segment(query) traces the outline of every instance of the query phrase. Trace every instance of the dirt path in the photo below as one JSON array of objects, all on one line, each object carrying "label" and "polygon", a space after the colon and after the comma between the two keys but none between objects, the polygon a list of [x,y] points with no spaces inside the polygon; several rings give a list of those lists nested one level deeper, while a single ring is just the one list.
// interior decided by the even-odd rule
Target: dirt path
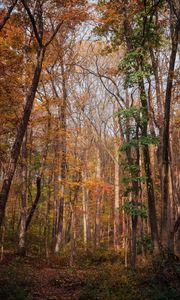
[{"label": "dirt path", "polygon": [[83,279],[79,278],[75,272],[70,275],[71,274],[68,274],[66,270],[60,269],[55,269],[46,267],[35,271],[31,279],[34,285],[33,300],[74,300],[79,299],[80,290],[83,284]]},{"label": "dirt path", "polygon": [[[47,264],[47,262],[28,257],[22,260],[11,254],[6,256],[4,260],[0,266],[0,286],[6,286],[10,285],[10,289],[13,282],[15,286],[19,284],[23,286],[23,288],[30,287],[32,300],[78,300],[80,293],[85,281],[85,272],[71,268],[67,267],[62,267],[55,261],[52,266]],[[0,300],[5,300],[1,295]]]}]

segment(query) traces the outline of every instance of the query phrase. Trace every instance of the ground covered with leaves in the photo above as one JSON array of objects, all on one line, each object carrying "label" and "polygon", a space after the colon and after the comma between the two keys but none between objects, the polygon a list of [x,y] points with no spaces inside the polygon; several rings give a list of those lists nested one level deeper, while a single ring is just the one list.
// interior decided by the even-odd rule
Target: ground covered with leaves
[{"label": "ground covered with leaves", "polygon": [[134,272],[124,267],[122,259],[114,253],[106,252],[94,252],[96,253],[79,254],[72,267],[69,266],[69,258],[62,254],[60,258],[52,257],[47,261],[40,258],[28,256],[25,258],[21,258],[11,253],[6,254],[0,266],[1,270],[0,275],[0,300],[96,300],[153,300],[180,300],[180,263],[169,260],[156,260],[154,264],[142,265]]}]

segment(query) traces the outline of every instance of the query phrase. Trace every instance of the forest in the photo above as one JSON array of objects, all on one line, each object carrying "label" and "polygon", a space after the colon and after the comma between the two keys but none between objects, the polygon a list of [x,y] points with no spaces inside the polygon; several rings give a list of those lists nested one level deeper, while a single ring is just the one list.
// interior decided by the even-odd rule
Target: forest
[{"label": "forest", "polygon": [[180,300],[180,46],[180,0],[0,0],[0,300]]}]

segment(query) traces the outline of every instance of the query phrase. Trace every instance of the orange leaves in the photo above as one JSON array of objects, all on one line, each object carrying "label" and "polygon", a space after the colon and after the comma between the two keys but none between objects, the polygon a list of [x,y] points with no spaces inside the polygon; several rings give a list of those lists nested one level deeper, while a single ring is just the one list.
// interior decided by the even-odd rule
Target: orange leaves
[{"label": "orange leaves", "polygon": [[22,83],[23,65],[22,67],[23,56],[20,47],[22,40],[22,29],[11,22],[8,23],[1,32],[0,41],[0,55],[1,59],[0,66],[0,112],[1,116],[0,121],[0,135],[2,140],[3,135],[7,134],[9,132],[12,136],[13,131],[16,127],[19,120],[19,117],[22,111],[22,102],[23,98]]}]

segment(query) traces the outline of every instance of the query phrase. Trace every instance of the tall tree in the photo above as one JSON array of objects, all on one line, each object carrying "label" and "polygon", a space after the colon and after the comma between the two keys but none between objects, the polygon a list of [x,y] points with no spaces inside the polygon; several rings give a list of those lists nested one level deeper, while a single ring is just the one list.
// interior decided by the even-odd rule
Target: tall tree
[{"label": "tall tree", "polygon": [[170,122],[171,112],[172,94],[174,75],[176,58],[177,56],[179,39],[180,31],[180,9],[179,5],[177,1],[167,1],[169,5],[170,14],[168,15],[170,16],[169,20],[170,24],[171,40],[171,51],[169,65],[168,75],[167,79],[165,99],[164,110],[163,135],[162,144],[162,175],[163,179],[162,184],[162,201],[163,205],[162,212],[162,244],[167,247],[169,244],[170,233],[168,223],[168,214],[169,192],[169,181],[168,177],[169,169],[169,163],[170,157],[169,153],[170,145],[169,140],[170,132],[169,134]]},{"label": "tall tree", "polygon": [[42,69],[42,66],[45,54],[47,48],[54,38],[63,23],[62,19],[56,27],[56,28],[50,37],[45,43],[43,40],[43,33],[44,29],[43,18],[43,3],[39,3],[36,8],[36,13],[37,15],[36,20],[29,6],[26,1],[22,1],[24,8],[28,15],[33,28],[34,35],[37,43],[37,52],[36,63],[32,80],[32,82],[26,97],[26,101],[22,118],[18,128],[17,133],[12,149],[7,170],[5,176],[2,186],[0,194],[0,224],[1,226],[3,221],[5,210],[6,205],[8,198],[9,192],[16,168],[20,152],[21,147],[23,140],[28,124],[33,106],[34,101]]}]

